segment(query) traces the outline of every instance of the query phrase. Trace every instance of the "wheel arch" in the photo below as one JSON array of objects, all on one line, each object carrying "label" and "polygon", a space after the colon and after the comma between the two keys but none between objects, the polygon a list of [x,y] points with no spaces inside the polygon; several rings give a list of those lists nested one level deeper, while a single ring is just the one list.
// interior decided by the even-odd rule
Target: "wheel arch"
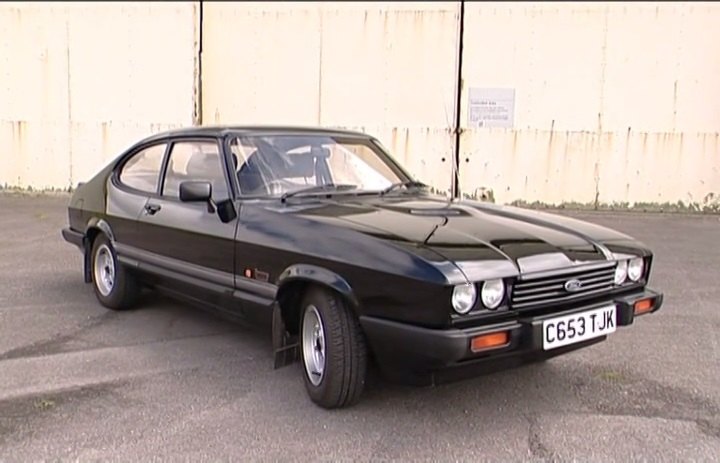
[{"label": "wheel arch", "polygon": [[104,233],[111,241],[115,241],[115,237],[111,227],[108,222],[103,219],[96,217],[92,217],[88,222],[85,231],[85,235],[89,238],[92,234],[92,240],[96,237],[98,232]]},{"label": "wheel arch", "polygon": [[84,252],[83,267],[84,281],[89,284],[92,280],[91,271],[92,247],[94,242],[98,235],[102,233],[107,236],[110,241],[113,242],[115,238],[110,225],[104,220],[97,217],[94,217],[89,220],[84,232]]},{"label": "wheel arch", "polygon": [[280,310],[285,328],[291,334],[296,334],[299,324],[300,302],[305,292],[309,287],[318,286],[332,290],[341,296],[356,314],[360,304],[358,298],[346,279],[331,270],[311,264],[296,264],[289,267],[281,273],[277,280],[278,288],[275,301]]}]

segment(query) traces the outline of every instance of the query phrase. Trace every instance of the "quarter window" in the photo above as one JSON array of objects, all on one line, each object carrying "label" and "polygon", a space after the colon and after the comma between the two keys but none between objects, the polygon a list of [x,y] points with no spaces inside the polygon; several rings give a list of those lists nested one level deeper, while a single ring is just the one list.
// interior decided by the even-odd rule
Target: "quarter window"
[{"label": "quarter window", "polygon": [[166,148],[166,144],[160,144],[151,146],[142,150],[131,157],[123,166],[119,176],[120,182],[134,189],[148,193],[156,193],[158,185],[159,175],[164,155]]},{"label": "quarter window", "polygon": [[179,198],[179,186],[182,181],[209,181],[212,185],[212,196],[215,201],[227,200],[229,195],[225,176],[223,170],[217,142],[208,141],[174,142],[171,151],[163,187],[163,195],[172,198]]}]

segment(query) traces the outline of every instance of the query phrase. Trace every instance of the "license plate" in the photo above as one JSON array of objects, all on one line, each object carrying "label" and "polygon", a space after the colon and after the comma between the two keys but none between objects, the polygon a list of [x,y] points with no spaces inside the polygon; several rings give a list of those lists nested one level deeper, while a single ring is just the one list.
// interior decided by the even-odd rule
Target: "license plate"
[{"label": "license plate", "polygon": [[612,305],[597,309],[550,319],[543,321],[543,349],[548,350],[583,341],[612,333],[616,330],[616,306]]}]

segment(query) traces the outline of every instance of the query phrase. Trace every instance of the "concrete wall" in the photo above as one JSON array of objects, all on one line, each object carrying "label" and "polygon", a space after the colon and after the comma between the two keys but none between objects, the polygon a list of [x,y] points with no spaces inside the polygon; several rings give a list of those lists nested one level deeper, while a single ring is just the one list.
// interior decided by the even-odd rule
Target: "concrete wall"
[{"label": "concrete wall", "polygon": [[515,89],[515,118],[513,128],[468,128],[462,139],[462,190],[469,192],[482,185],[492,188],[499,203],[519,200],[548,202],[612,203],[627,202],[718,204],[720,177],[720,5],[709,3],[645,3],[620,4],[586,3],[558,3],[510,5],[501,3],[467,3],[464,50],[463,122],[467,128],[468,88],[475,87]]},{"label": "concrete wall", "polygon": [[[173,126],[189,125],[201,111],[204,123],[313,124],[360,129],[374,134],[421,179],[446,192],[450,187],[456,84],[459,2],[247,3],[204,2],[202,77],[202,107],[197,104],[197,3],[0,3],[0,185],[65,188],[85,178],[138,137]],[[715,204],[720,189],[720,7],[712,3],[499,3],[466,2],[461,107],[461,191],[467,195],[488,187],[498,202],[525,201],[599,203],[635,202]],[[470,89],[502,89],[515,91],[511,127],[471,127],[468,110]]]},{"label": "concrete wall", "polygon": [[203,32],[203,115],[207,123],[322,125],[362,130],[375,135],[415,174],[443,190],[450,189],[452,141],[449,130],[453,125],[459,6],[457,2],[245,3],[219,3],[205,3]]},{"label": "concrete wall", "polygon": [[194,3],[60,3],[11,2],[0,4],[0,167],[0,185],[38,188],[69,188],[83,180],[139,137],[168,128],[192,123],[193,95]]}]

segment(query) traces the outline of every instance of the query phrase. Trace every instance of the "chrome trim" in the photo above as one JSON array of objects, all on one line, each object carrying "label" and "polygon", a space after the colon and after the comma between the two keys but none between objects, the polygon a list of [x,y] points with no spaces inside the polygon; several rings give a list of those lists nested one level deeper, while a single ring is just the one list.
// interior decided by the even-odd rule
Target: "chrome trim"
[{"label": "chrome trim", "polygon": [[[550,304],[563,303],[586,298],[602,294],[609,294],[615,289],[614,280],[614,274],[617,263],[613,261],[605,261],[597,264],[566,268],[561,272],[543,272],[539,274],[525,275],[518,280],[512,289],[510,300],[511,308],[517,309],[546,306]],[[579,283],[579,287],[569,290],[567,285],[571,282]]]},{"label": "chrome trim", "polygon": [[579,273],[592,270],[601,270],[613,268],[613,270],[617,263],[614,259],[609,261],[602,261],[585,264],[546,271],[527,273],[519,276],[519,281],[526,281],[556,276],[560,277],[564,275],[568,277],[575,273]]}]

